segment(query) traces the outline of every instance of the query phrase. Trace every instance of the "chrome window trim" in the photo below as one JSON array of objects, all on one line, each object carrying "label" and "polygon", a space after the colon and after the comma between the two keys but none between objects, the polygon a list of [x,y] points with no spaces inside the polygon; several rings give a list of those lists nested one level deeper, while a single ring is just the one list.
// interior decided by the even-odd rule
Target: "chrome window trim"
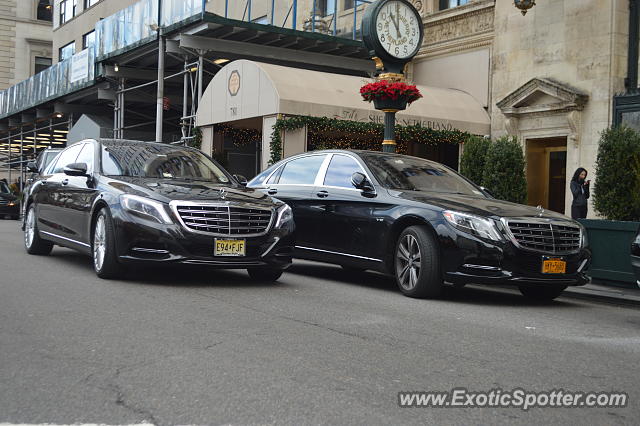
[{"label": "chrome window trim", "polygon": [[90,245],[76,240],[58,235],[50,232],[44,231],[40,231],[41,233],[57,238],[67,241],[86,247],[90,247]]},{"label": "chrome window trim", "polygon": [[308,247],[300,246],[295,246],[295,248],[300,249],[320,252],[337,255],[356,258],[366,260],[374,261],[379,262],[383,262],[382,260],[378,259],[361,256],[343,253],[326,250]]},{"label": "chrome window trim", "polygon": [[[533,217],[511,217],[507,218],[500,218],[508,238],[517,248],[525,251],[562,256],[579,253],[582,249],[581,242],[583,238],[583,228],[578,224],[570,220]],[[544,224],[549,224],[552,235],[555,242],[555,237],[553,237],[553,225],[561,226],[574,227],[580,232],[579,238],[580,242],[578,248],[574,250],[558,252],[555,248],[555,244],[553,252],[525,247],[519,244],[512,232],[509,226],[509,222],[537,223]]]},{"label": "chrome window trim", "polygon": [[[256,206],[250,203],[232,202],[217,202],[195,201],[189,201],[173,200],[169,202],[170,208],[178,220],[181,226],[186,230],[192,233],[217,237],[223,237],[239,239],[262,236],[268,234],[271,230],[274,224],[276,208],[271,208]],[[218,207],[226,207],[228,212],[230,212],[230,208],[234,207],[245,208],[268,211],[271,213],[269,223],[263,232],[246,234],[227,234],[202,231],[189,228],[183,220],[178,211],[178,205],[181,206]],[[229,222],[231,219],[229,213]],[[231,230],[230,225],[228,230]]]}]

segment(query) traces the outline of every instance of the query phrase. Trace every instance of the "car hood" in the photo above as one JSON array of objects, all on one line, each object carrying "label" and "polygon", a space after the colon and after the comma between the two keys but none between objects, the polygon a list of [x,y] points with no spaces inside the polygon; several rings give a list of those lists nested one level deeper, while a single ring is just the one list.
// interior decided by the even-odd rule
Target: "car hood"
[{"label": "car hood", "polygon": [[441,193],[421,191],[400,191],[390,190],[390,194],[395,197],[427,204],[439,207],[445,210],[453,210],[486,217],[539,217],[557,219],[569,219],[565,215],[544,209],[542,216],[538,208],[510,202],[478,196],[448,193]]},{"label": "car hood", "polygon": [[168,203],[173,200],[194,201],[219,201],[257,204],[262,206],[269,207],[279,204],[275,200],[261,192],[248,188],[217,184],[205,181],[192,181],[130,177],[119,177],[109,181],[108,185],[128,194],[137,195]]}]

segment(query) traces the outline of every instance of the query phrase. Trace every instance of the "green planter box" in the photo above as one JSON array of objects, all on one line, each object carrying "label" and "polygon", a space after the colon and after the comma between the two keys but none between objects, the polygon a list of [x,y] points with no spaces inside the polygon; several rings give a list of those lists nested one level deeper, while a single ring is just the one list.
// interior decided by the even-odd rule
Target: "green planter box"
[{"label": "green planter box", "polygon": [[588,272],[594,283],[600,284],[636,288],[636,278],[631,267],[630,252],[631,244],[640,226],[640,222],[630,222],[586,219],[579,220],[586,228],[592,255],[592,263]]}]

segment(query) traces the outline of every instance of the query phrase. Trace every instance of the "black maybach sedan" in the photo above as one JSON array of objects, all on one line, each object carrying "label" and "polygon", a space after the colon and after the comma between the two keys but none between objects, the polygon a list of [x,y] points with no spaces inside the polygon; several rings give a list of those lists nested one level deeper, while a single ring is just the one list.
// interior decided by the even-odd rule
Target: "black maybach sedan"
[{"label": "black maybach sedan", "polygon": [[291,263],[294,231],[291,209],[283,202],[241,185],[238,180],[198,150],[158,143],[105,139],[83,141],[67,148],[36,178],[25,195],[24,220],[24,244],[29,254],[49,254],[54,244],[69,247],[93,256],[94,269],[99,277],[108,278],[119,276],[126,265],[138,263],[157,264],[192,264],[231,269],[247,269],[253,279],[268,281],[276,280]]},{"label": "black maybach sedan", "polygon": [[494,199],[485,189],[477,186],[444,165],[419,158],[396,154],[362,151],[329,150],[305,153],[282,160],[254,178],[247,184],[291,205],[296,225],[295,257],[337,264],[351,270],[373,270],[393,274],[401,291],[411,297],[433,297],[440,294],[444,281],[460,285],[469,283],[488,284],[509,284],[517,286],[525,296],[542,300],[552,300],[568,286],[584,285],[588,280],[585,273],[590,261],[585,232],[581,224],[563,215],[541,209]]}]

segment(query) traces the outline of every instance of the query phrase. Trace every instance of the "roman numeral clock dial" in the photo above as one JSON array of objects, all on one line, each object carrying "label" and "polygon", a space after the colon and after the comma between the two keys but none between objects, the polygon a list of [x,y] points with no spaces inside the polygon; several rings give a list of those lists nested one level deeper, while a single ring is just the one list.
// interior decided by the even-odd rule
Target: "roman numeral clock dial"
[{"label": "roman numeral clock dial", "polygon": [[389,62],[404,63],[409,62],[417,53],[421,45],[423,36],[423,27],[421,17],[413,5],[406,0],[379,0],[370,6],[365,13],[362,25],[364,42],[368,49],[382,59],[385,65]]}]

